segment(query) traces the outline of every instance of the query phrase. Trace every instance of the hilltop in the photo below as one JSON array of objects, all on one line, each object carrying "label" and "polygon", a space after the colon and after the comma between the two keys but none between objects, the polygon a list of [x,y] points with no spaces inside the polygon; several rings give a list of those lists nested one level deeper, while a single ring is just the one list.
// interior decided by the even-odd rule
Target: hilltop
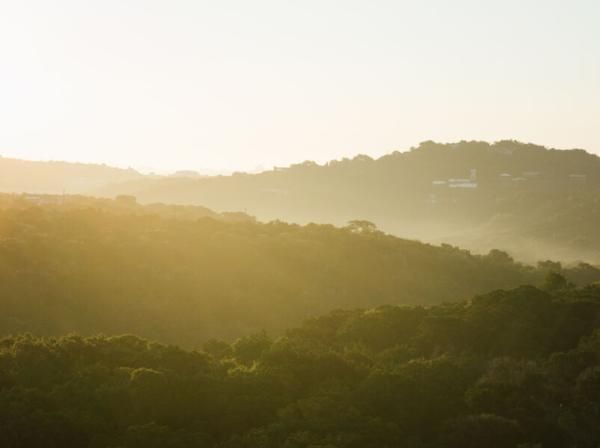
[{"label": "hilltop", "polygon": [[143,175],[132,169],[124,169],[112,167],[106,165],[74,163],[59,161],[33,161],[10,158],[0,156],[0,192],[48,194],[60,194],[64,193],[75,194],[90,193],[99,188],[115,183],[142,179]]},{"label": "hilltop", "polygon": [[243,210],[262,220],[281,219],[298,223],[318,222],[342,225],[349,220],[360,218],[372,221],[384,230],[400,236],[432,242],[447,242],[485,253],[493,247],[505,249],[519,258],[531,261],[539,258],[582,259],[600,263],[600,235],[596,230],[600,224],[600,158],[581,149],[559,150],[512,141],[441,144],[429,141],[407,152],[397,152],[375,159],[363,155],[319,165],[310,161],[257,174],[238,174],[195,179],[189,178],[143,179],[126,182],[101,190],[100,194],[111,195],[122,193],[135,195],[142,202],[168,202],[184,204],[200,204],[216,210]]}]

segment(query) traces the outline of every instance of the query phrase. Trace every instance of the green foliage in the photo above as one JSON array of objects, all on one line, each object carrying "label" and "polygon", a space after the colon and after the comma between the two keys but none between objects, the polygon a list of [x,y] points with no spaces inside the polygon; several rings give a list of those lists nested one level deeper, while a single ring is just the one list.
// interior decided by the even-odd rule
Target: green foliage
[{"label": "green foliage", "polygon": [[[508,288],[523,284],[542,284],[548,265],[536,268],[515,262],[505,253],[497,250],[480,256],[448,245],[438,247],[398,238],[376,230],[370,222],[356,221],[346,228],[312,224],[304,226],[274,222],[263,224],[238,217],[232,219],[195,207],[136,205],[129,197],[115,201],[77,197],[62,198],[60,203],[35,206],[20,196],[0,196],[0,334],[31,332],[38,335],[134,333],[147,338],[196,348],[211,337],[231,341],[263,329],[278,335],[286,328],[300,323],[303,319],[339,308],[372,307],[385,304],[431,304],[457,300],[499,288]],[[384,346],[389,335],[402,331],[414,312],[394,312],[369,336]],[[583,285],[600,279],[600,270],[588,265],[561,269],[559,275]],[[452,322],[443,316],[430,317],[429,325],[446,325],[450,337]],[[228,354],[210,351],[219,358]]]},{"label": "green foliage", "polygon": [[555,291],[559,291],[573,286],[567,281],[565,277],[558,273],[551,270],[547,275],[543,285],[543,289],[550,292]]},{"label": "green foliage", "polygon": [[263,448],[296,447],[375,448],[405,446],[419,448],[497,447],[596,448],[600,437],[597,423],[600,418],[600,286],[577,289],[557,290],[549,293],[530,287],[492,293],[461,303],[424,308],[387,306],[368,310],[338,311],[309,320],[274,340],[263,333],[254,333],[231,344],[213,339],[205,345],[210,354],[149,342],[136,336],[39,338],[29,335],[0,338],[0,431],[3,447],[162,447]]},{"label": "green foliage", "polygon": [[271,340],[264,331],[263,332],[238,339],[232,345],[232,352],[236,359],[245,364],[249,364],[255,361],[258,361],[264,352],[268,350],[272,344]]}]

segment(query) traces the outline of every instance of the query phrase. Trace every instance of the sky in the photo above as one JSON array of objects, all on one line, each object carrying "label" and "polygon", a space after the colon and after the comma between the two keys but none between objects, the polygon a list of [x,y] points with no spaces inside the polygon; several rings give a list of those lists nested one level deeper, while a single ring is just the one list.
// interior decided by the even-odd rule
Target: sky
[{"label": "sky", "polygon": [[583,148],[600,155],[600,1],[594,0],[393,0],[134,0],[0,0],[0,155],[27,159],[95,162],[161,172],[180,169],[230,171],[282,166],[307,160],[321,162],[364,153],[376,157],[395,150],[405,150],[425,140],[443,141],[513,139],[560,148]]}]

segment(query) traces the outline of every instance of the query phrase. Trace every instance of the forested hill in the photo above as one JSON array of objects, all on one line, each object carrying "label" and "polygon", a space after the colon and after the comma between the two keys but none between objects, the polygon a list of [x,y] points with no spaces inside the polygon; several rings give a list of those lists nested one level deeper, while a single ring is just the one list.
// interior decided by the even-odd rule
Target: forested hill
[{"label": "forested hill", "polygon": [[155,214],[150,206],[143,214],[129,197],[105,202],[77,197],[74,204],[64,197],[57,203],[34,205],[25,197],[8,197],[0,209],[0,334],[28,332],[43,335],[58,335],[74,331],[84,334],[107,333],[133,333],[156,340],[194,346],[208,337],[232,338],[264,328],[275,333],[300,322],[303,318],[339,308],[369,307],[386,304],[432,304],[462,299],[478,293],[525,284],[542,284],[549,270],[560,272],[577,285],[600,280],[599,271],[587,264],[564,269],[557,263],[546,262],[534,267],[515,263],[505,252],[495,251],[481,257],[448,245],[437,247],[384,234],[367,222],[354,222],[343,228],[314,224],[303,226],[274,222],[263,224],[236,216],[193,219],[189,213],[165,213],[161,207]]},{"label": "forested hill", "polygon": [[139,204],[134,196],[120,195],[113,199],[76,195],[50,194],[14,194],[0,193],[0,210],[8,210],[12,209],[23,210],[30,208],[41,207],[47,210],[54,210],[63,214],[70,212],[78,212],[84,210],[93,210],[99,213],[107,213],[113,215],[144,216],[170,218],[177,220],[197,220],[201,218],[210,218],[221,221],[235,222],[240,221],[256,221],[255,217],[242,212],[225,212],[219,213],[205,207],[194,205],[181,205],[157,203],[147,204]]},{"label": "forested hill", "polygon": [[0,191],[3,192],[51,194],[60,194],[64,193],[75,194],[90,193],[98,188],[105,187],[110,184],[140,179],[144,176],[133,169],[121,169],[103,165],[62,162],[56,161],[31,161],[0,157]]},{"label": "forested hill", "polygon": [[578,289],[566,287],[563,280],[544,292],[528,286],[477,297],[467,302],[435,307],[383,307],[367,310],[339,311],[311,320],[275,339],[263,333],[247,335],[231,344],[214,339],[206,343],[203,351],[188,351],[147,341],[134,336],[37,338],[25,335],[0,339],[0,431],[3,448],[39,447],[52,448],[76,447],[173,448],[294,448],[317,447],[346,448],[517,448],[597,448],[600,435],[600,290],[597,286]]},{"label": "forested hill", "polygon": [[492,144],[481,142],[464,142],[449,144],[426,142],[407,152],[395,152],[375,160],[365,156],[330,162],[323,166],[308,162],[253,175],[243,174],[196,179],[149,179],[122,183],[101,191],[107,195],[122,193],[136,195],[141,202],[196,203],[218,210],[244,210],[262,220],[279,219],[300,223],[319,222],[341,225],[350,219],[361,218],[375,222],[380,228],[400,236],[456,244],[485,252],[493,247],[506,249],[520,258],[530,260],[553,257],[564,259],[600,262],[600,162],[600,158],[582,150],[557,150],[511,141],[502,141]]}]

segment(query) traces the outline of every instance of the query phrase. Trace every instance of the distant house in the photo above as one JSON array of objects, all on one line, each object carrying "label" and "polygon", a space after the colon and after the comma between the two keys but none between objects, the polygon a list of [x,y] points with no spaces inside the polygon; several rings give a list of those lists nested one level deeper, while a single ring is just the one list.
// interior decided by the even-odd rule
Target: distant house
[{"label": "distant house", "polygon": [[449,188],[473,189],[474,189],[478,188],[478,184],[475,182],[468,181],[466,182],[458,182],[450,183],[448,184]]},{"label": "distant house", "polygon": [[448,179],[448,187],[451,188],[457,188],[474,189],[478,187],[478,186],[477,182],[470,178],[458,178],[454,179]]},{"label": "distant house", "polygon": [[477,169],[471,169],[469,173],[469,178],[450,178],[446,180],[432,180],[432,187],[437,188],[444,187],[456,189],[474,189],[478,188],[477,177]]},{"label": "distant house", "polygon": [[30,194],[26,193],[21,196],[26,200],[31,203],[38,205],[48,205],[52,204],[53,205],[62,204],[63,200],[62,196],[51,195],[35,194]]}]

